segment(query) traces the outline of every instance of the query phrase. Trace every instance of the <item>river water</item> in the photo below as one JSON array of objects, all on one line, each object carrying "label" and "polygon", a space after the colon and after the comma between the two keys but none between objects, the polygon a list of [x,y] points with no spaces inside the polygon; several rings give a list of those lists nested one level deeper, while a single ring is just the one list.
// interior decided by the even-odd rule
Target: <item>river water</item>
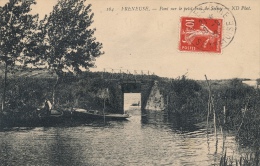
[{"label": "river water", "polygon": [[240,147],[236,142],[233,134],[224,132],[225,137],[221,134],[218,135],[218,143],[211,129],[208,135],[204,124],[186,124],[177,120],[175,121],[162,111],[148,111],[141,113],[140,107],[130,107],[128,112],[133,116],[126,121],[109,121],[104,124],[103,121],[74,124],[59,124],[54,126],[30,128],[22,127],[17,127],[5,129],[0,132],[0,165],[62,165],[66,165],[70,166],[75,165],[122,165],[174,165],[178,166],[184,165],[197,166],[218,165],[222,153],[226,151],[228,156],[238,157],[250,150]]}]

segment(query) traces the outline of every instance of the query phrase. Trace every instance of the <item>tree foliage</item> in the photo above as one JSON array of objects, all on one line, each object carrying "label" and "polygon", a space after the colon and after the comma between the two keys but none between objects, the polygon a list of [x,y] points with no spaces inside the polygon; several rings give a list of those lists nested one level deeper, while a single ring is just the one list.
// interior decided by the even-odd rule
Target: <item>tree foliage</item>
[{"label": "tree foliage", "polygon": [[0,34],[0,61],[9,64],[7,65],[12,65],[19,60],[23,60],[22,57],[30,56],[28,50],[28,46],[33,45],[34,42],[33,37],[35,33],[35,30],[37,26],[38,15],[32,15],[28,13],[31,11],[30,5],[35,4],[35,1],[9,0],[10,1],[3,6],[4,7],[0,7],[0,29],[1,27]]},{"label": "tree foliage", "polygon": [[94,66],[94,62],[96,57],[100,56],[104,52],[101,52],[102,44],[96,41],[96,38],[92,35],[94,35],[95,29],[90,27],[93,22],[93,14],[90,9],[91,5],[85,6],[85,0],[59,0],[57,4],[53,7],[53,11],[41,21],[39,27],[41,31],[42,38],[41,45],[42,50],[45,50],[39,58],[41,62],[42,61],[47,65],[49,69],[53,70],[57,75],[57,79],[56,83],[53,88],[53,96],[52,98],[53,102],[53,106],[55,106],[55,91],[57,86],[60,82],[64,72],[69,72],[80,73],[83,69],[87,69]]},{"label": "tree foliage", "polygon": [[93,14],[90,9],[91,5],[85,6],[84,4],[85,0],[60,0],[54,7],[52,12],[41,21],[41,29],[44,36],[42,42],[45,52],[41,57],[47,64],[49,68],[54,70],[58,75],[65,71],[79,72],[83,69],[87,69],[94,66],[95,58],[102,54],[101,50],[102,44],[95,41],[97,39],[93,37],[95,30],[90,28],[90,27],[93,22]]}]

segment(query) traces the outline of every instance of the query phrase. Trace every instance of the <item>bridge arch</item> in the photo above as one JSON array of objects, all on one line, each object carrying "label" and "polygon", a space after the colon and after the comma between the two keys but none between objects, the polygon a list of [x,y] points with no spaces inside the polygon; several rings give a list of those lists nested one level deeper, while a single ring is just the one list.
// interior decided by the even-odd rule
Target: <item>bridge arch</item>
[{"label": "bridge arch", "polygon": [[153,80],[148,80],[150,81],[121,81],[119,87],[122,93],[120,93],[119,101],[118,101],[120,106],[118,108],[118,113],[124,113],[124,93],[141,93],[141,110],[145,110],[149,109],[154,110],[164,110],[165,108],[165,101],[163,96],[158,85],[158,82]]}]

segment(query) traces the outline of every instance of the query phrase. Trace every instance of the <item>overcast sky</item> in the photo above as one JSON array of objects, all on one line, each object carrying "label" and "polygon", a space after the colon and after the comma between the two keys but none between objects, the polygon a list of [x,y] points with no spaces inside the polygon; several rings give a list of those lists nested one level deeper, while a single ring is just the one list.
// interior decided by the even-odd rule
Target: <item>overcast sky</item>
[{"label": "overcast sky", "polygon": [[[94,21],[93,26],[97,29],[95,33],[97,40],[103,44],[103,50],[105,54],[96,59],[96,67],[93,71],[101,71],[105,68],[108,72],[112,69],[118,69],[134,71],[134,70],[147,72],[148,70],[160,76],[175,78],[188,72],[188,78],[199,79],[204,79],[205,73],[211,79],[224,79],[237,77],[240,78],[259,78],[260,64],[259,51],[260,53],[259,40],[260,36],[259,31],[260,1],[249,0],[217,1],[221,4],[229,8],[235,19],[237,24],[237,29],[233,41],[223,50],[221,54],[186,52],[178,51],[180,25],[179,22],[181,16],[188,16],[191,11],[159,11],[161,7],[177,8],[182,7],[195,7],[205,1],[183,0],[166,0],[162,1],[156,0],[131,1],[109,0],[90,0],[86,3],[91,3],[94,14]],[[41,18],[52,11],[52,7],[58,1],[54,0],[38,0],[36,5],[32,8],[34,13],[39,13]],[[151,11],[128,11],[122,10],[122,7],[148,7]],[[250,10],[232,10],[232,6],[245,6],[250,7]],[[7,0],[0,0],[1,7]],[[114,8],[114,11],[106,11],[109,7]]]}]

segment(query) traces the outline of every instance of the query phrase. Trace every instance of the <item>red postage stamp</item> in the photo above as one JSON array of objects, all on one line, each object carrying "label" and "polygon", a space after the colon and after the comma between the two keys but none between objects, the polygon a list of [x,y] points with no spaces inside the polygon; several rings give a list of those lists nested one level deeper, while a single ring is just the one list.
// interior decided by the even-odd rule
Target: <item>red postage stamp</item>
[{"label": "red postage stamp", "polygon": [[180,22],[181,20],[180,33],[179,50],[181,51],[202,52],[221,53],[222,30],[222,19],[210,18],[205,18],[185,17],[181,17]]}]

